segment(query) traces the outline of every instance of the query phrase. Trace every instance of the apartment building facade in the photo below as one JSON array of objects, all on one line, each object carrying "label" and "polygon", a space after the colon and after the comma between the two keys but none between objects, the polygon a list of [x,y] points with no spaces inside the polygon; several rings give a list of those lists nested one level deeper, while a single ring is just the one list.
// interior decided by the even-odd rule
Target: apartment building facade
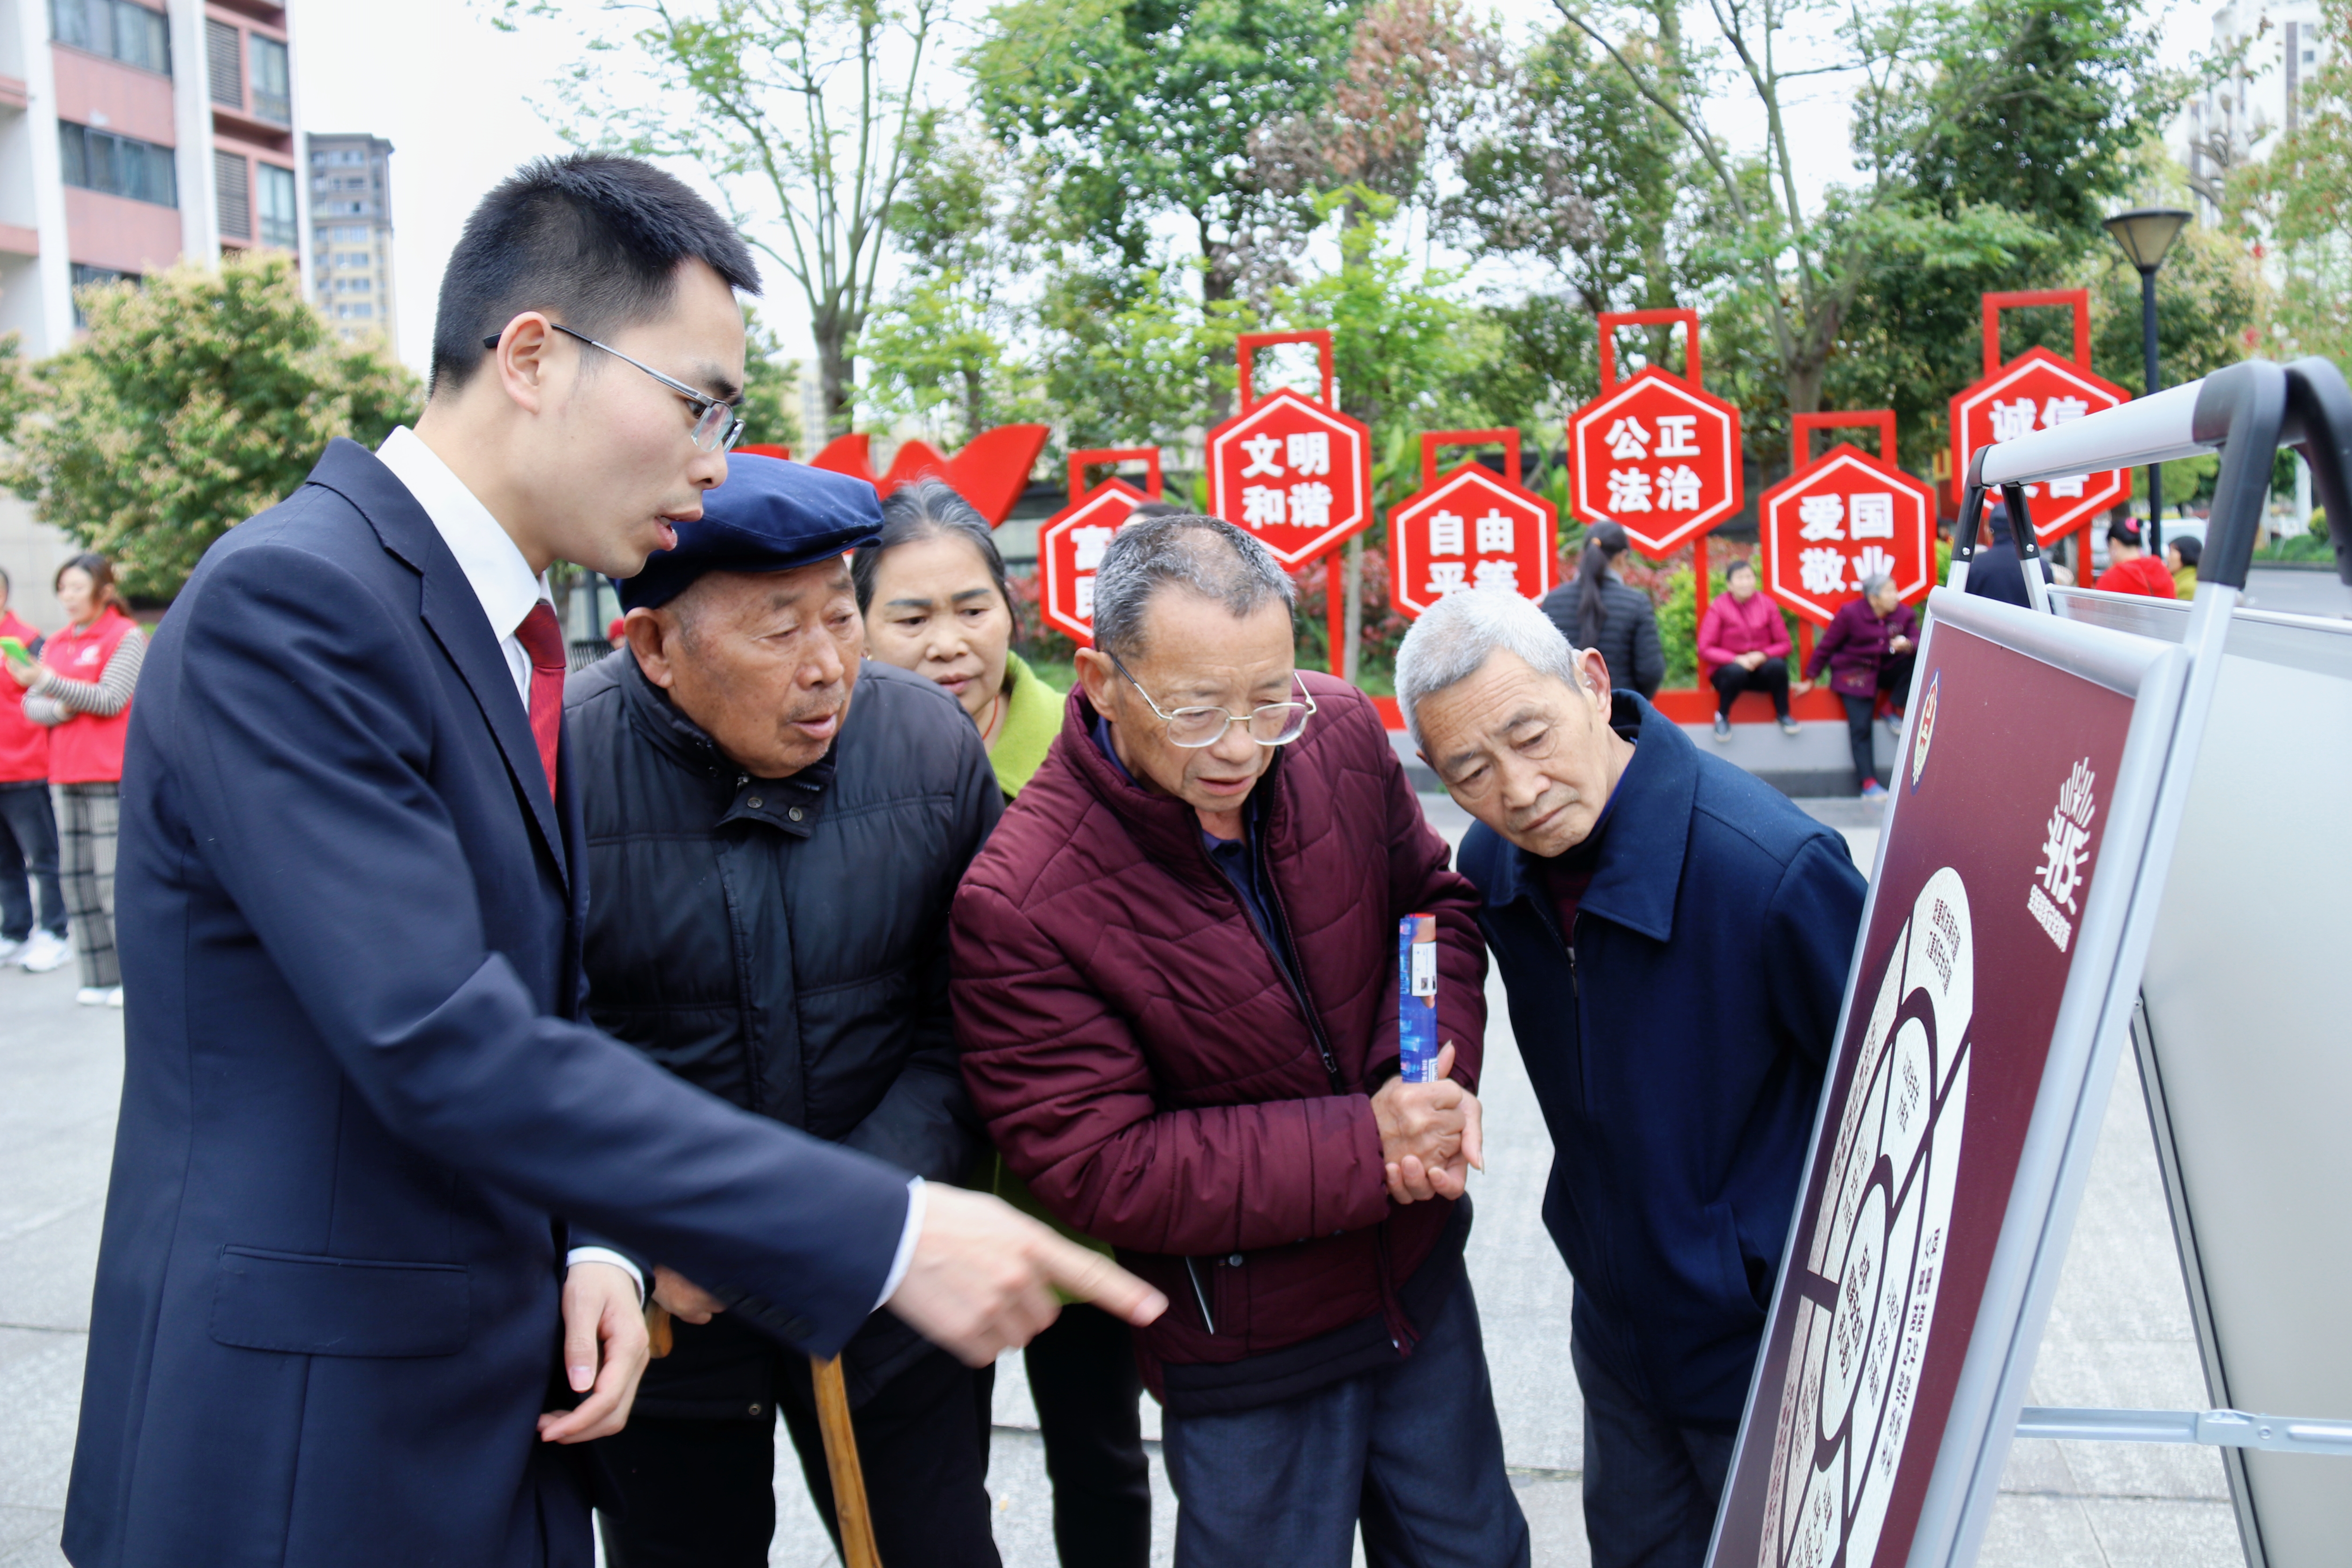
[{"label": "apartment building facade", "polygon": [[2209,84],[2184,106],[2179,126],[2186,143],[2184,162],[2201,219],[2211,221],[2220,216],[2231,175],[2268,156],[2280,135],[2298,130],[2304,119],[2306,89],[2326,58],[2324,22],[2318,0],[2232,0],[2213,11],[2211,25],[2214,56],[2235,58],[2232,68]]},{"label": "apartment building facade", "polygon": [[387,348],[395,350],[398,342],[393,276],[393,231],[389,196],[391,142],[371,135],[311,133],[306,137],[311,216],[312,298],[346,342],[378,336]]},{"label": "apartment building facade", "polygon": [[[0,0],[0,331],[20,332],[24,354],[37,359],[70,344],[78,324],[72,291],[79,284],[145,276],[186,257],[211,258],[260,247],[290,252],[310,277],[308,189],[300,175],[296,134],[299,91],[286,5],[264,0]],[[12,578],[16,605],[45,628],[57,621],[47,579],[69,550],[61,534],[35,523],[21,502],[0,495],[0,562]]]}]

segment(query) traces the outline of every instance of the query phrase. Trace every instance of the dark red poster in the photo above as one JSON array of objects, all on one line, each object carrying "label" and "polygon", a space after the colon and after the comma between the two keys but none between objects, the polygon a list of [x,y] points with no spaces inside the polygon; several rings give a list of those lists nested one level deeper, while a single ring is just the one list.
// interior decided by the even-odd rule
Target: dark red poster
[{"label": "dark red poster", "polygon": [[1844,1036],[1825,1090],[1828,1099],[1720,1525],[1713,1568],[1898,1568],[1907,1561],[2035,1107],[2081,917],[2099,865],[2105,819],[2133,709],[2130,698],[1943,623],[1933,629],[1914,688],[1918,723],[1894,784],[1898,792]]}]

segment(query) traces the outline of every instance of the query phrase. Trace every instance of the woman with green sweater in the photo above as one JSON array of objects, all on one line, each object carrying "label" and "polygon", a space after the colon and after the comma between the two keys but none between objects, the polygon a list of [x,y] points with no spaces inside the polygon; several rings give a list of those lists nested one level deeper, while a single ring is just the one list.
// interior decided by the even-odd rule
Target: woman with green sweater
[{"label": "woman with green sweater", "polygon": [[954,489],[936,479],[922,479],[884,500],[881,543],[856,553],[852,573],[866,624],[867,656],[925,676],[955,696],[980,731],[1008,802],[1040,765],[1062,722],[1063,696],[1037,678],[1011,648],[1014,622],[1005,570],[985,520]]},{"label": "woman with green sweater", "polygon": [[[886,497],[880,542],[856,552],[851,566],[870,658],[926,676],[953,694],[978,727],[1009,802],[1040,766],[1063,721],[1064,696],[1045,683],[1011,648],[1014,621],[1005,569],[985,519],[946,483],[927,478]],[[1053,1485],[1057,1552],[1064,1566],[1144,1567],[1150,1551],[1149,1469],[1142,1445],[1139,1405],[1142,1386],[1127,1325],[1092,1306],[1072,1303],[1024,1352]],[[1009,1201],[1051,1220],[998,1157],[975,1179]]]}]

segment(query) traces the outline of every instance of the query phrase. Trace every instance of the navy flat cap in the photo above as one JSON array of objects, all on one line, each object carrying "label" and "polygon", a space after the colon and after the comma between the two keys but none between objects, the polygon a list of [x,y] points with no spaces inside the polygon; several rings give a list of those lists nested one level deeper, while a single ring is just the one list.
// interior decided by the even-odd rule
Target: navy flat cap
[{"label": "navy flat cap", "polygon": [[653,553],[638,574],[617,584],[624,609],[657,606],[670,601],[709,572],[772,573],[803,567],[877,542],[883,521],[875,487],[866,481],[768,457],[738,453],[730,457],[728,480],[705,494],[702,517],[677,526],[677,546]]}]

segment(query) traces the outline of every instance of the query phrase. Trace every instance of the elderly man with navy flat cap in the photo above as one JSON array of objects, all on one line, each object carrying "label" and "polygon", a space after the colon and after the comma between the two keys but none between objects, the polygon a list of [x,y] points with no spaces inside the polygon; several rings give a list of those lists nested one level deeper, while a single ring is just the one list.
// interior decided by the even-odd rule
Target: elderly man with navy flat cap
[{"label": "elderly man with navy flat cap", "polygon": [[[593,1021],[679,1076],[738,1105],[938,1182],[962,1180],[982,1146],[960,1077],[948,995],[948,919],[953,889],[1003,810],[984,745],[958,702],[932,682],[861,659],[864,631],[845,552],[877,540],[880,510],[871,485],[772,458],[737,455],[699,517],[622,586],[625,644],[569,682],[565,701],[585,811],[590,901],[584,958]],[[670,1269],[656,1268],[656,1295],[677,1318],[673,1352],[650,1365],[627,1429],[602,1442],[607,1560],[618,1568],[763,1566],[773,1529],[774,1421],[781,1415],[820,1513],[833,1524],[832,1498],[806,1356],[751,1327]],[[849,1342],[843,1359],[881,1556],[895,1568],[996,1563],[984,1484],[992,1372],[970,1368],[880,1310]]]}]

